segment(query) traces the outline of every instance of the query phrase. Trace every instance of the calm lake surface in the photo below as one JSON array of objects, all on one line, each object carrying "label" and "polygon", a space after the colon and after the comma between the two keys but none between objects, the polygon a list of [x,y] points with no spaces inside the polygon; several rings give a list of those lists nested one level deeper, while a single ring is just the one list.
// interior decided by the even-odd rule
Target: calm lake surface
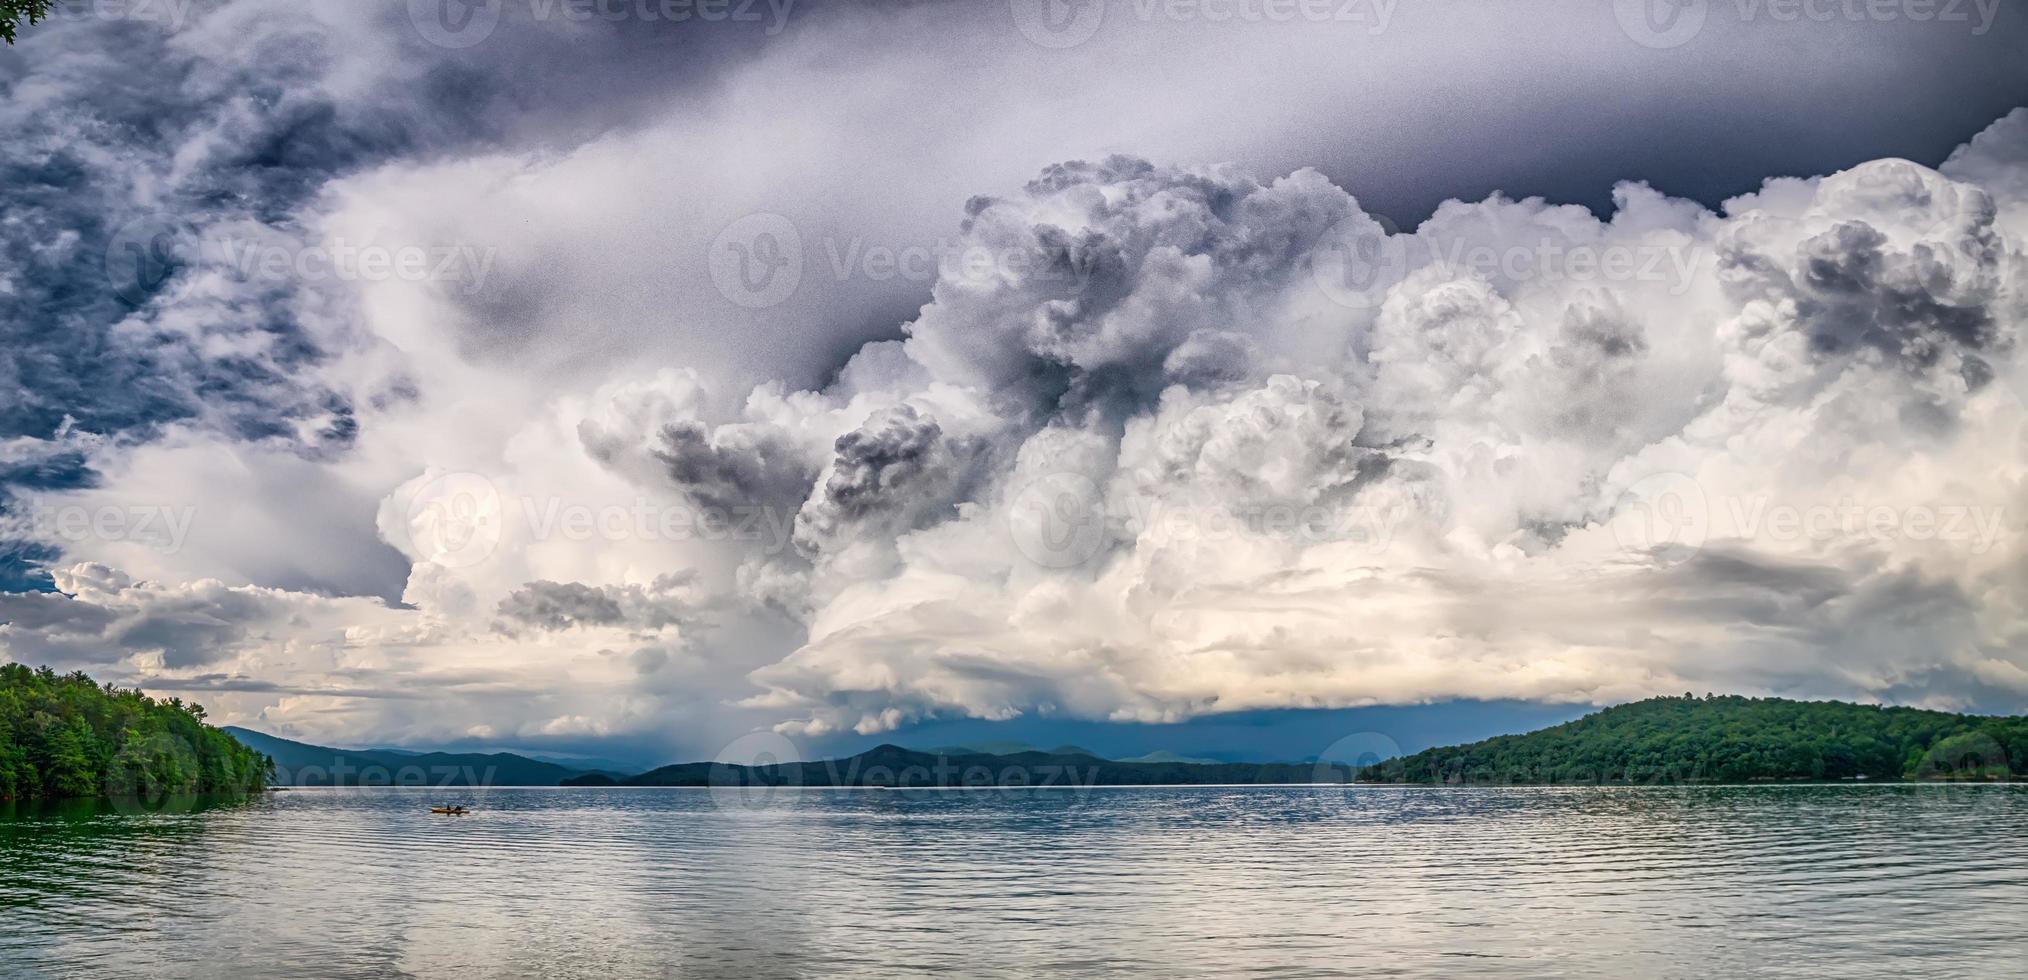
[{"label": "calm lake surface", "polygon": [[[231,807],[176,800],[160,812],[102,804],[0,809],[0,974],[9,977],[196,977],[1159,976],[2021,977],[2028,968],[2028,788],[2012,785],[1615,789],[1189,788],[955,792],[789,790],[763,797],[726,791],[633,789],[295,790]],[[475,809],[464,818],[429,815],[428,803],[457,800]]]}]

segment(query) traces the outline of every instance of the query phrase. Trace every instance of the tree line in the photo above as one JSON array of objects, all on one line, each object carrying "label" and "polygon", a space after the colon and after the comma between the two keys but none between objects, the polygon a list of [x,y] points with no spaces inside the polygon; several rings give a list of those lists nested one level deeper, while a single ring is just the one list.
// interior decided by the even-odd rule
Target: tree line
[{"label": "tree line", "polygon": [[150,797],[170,793],[234,793],[258,790],[266,784],[273,766],[270,760],[205,722],[204,708],[177,698],[158,700],[133,690],[98,684],[81,671],[60,676],[47,668],[34,669],[18,664],[0,665],[0,799],[129,796]]},{"label": "tree line", "polygon": [[1550,729],[1420,752],[1364,768],[1359,778],[1378,782],[1493,784],[1740,782],[1775,780],[1996,780],[2028,777],[2028,718],[1975,716],[1900,707],[1688,694],[1620,705]]}]

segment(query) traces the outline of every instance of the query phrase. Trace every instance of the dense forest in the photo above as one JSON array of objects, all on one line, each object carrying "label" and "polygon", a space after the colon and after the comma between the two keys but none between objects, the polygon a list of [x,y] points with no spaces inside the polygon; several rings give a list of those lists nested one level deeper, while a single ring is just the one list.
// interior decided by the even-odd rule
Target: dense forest
[{"label": "dense forest", "polygon": [[1432,749],[1365,768],[1359,776],[1364,781],[1423,783],[1521,784],[1688,782],[1870,779],[1987,780],[2028,776],[2028,718],[1971,716],[1907,708],[1891,708],[1844,703],[1685,695],[1652,699],[1613,707],[1562,725],[1522,735],[1504,736],[1464,745]]},{"label": "dense forest", "polygon": [[204,722],[204,709],[176,698],[158,701],[137,691],[99,685],[82,672],[61,675],[16,664],[0,665],[0,799],[43,797],[154,796],[166,793],[244,792],[262,788],[269,774],[270,760]]}]

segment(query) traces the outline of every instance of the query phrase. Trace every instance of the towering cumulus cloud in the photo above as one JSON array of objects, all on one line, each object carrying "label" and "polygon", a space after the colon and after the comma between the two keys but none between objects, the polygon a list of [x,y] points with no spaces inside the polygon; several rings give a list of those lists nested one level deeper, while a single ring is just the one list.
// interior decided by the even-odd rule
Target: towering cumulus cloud
[{"label": "towering cumulus cloud", "polygon": [[[908,405],[910,446],[945,427],[994,447],[969,499],[890,524],[892,563],[836,576],[822,547],[795,557],[809,635],[803,647],[753,675],[795,729],[872,731],[948,713],[999,718],[1037,710],[1120,719],[1173,719],[1205,711],[1473,697],[1609,700],[1687,688],[1734,687],[1961,704],[2019,705],[2028,688],[2020,639],[2023,260],[2019,184],[2028,112],[2015,112],[1935,171],[1906,161],[1880,160],[1816,180],[1778,180],[1714,213],[1628,183],[1609,220],[1535,200],[1447,204],[1419,229],[1390,235],[1344,192],[1308,172],[1265,183],[1237,171],[1181,171],[1124,159],[1054,167],[1015,197],[973,202],[965,242],[985,255],[1028,257],[983,277],[942,279],[878,393],[806,392],[783,431],[856,403]],[[882,495],[888,509],[942,503],[933,493]],[[800,513],[825,515],[832,503],[821,485]],[[833,470],[846,469],[858,433],[840,438]]]},{"label": "towering cumulus cloud", "polygon": [[[1009,146],[1041,116],[958,121],[940,103],[904,102],[970,137],[922,136],[898,163],[867,148],[849,51],[877,25],[956,12],[823,6],[831,32],[707,44],[676,28],[548,21],[512,3],[494,38],[446,47],[402,8],[200,2],[185,25],[54,23],[33,73],[10,75],[0,278],[0,530],[19,591],[0,592],[0,654],[202,698],[215,716],[302,737],[551,745],[629,738],[689,758],[759,726],[802,737],[884,732],[929,719],[1027,716],[1155,722],[1237,710],[1507,698],[1590,704],[1685,690],[1824,696],[1994,710],[2028,710],[2028,109],[2003,117],[1936,168],[1884,158],[1818,177],[1777,177],[1714,208],[1628,181],[1602,210],[1495,194],[1399,227],[1319,170],[1054,152],[1006,176],[966,148]],[[1152,122],[1088,141],[1158,158],[1217,159]],[[1047,86],[1031,45],[1017,58],[979,43],[980,77]],[[653,38],[724,60],[717,87],[693,87]],[[652,69],[673,107],[618,82]],[[78,101],[119,61],[129,85]]]}]

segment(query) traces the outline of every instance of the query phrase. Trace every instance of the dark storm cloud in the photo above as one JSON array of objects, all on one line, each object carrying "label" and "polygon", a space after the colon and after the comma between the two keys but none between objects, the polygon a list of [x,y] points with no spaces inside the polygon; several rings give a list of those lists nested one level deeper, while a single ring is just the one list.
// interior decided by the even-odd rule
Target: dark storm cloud
[{"label": "dark storm cloud", "polygon": [[[528,4],[505,4],[506,17],[482,44],[466,50],[429,43],[404,2],[321,4],[199,1],[170,24],[105,15],[96,6],[34,27],[0,57],[0,215],[0,439],[49,439],[66,426],[128,442],[145,441],[169,422],[202,427],[231,439],[279,442],[307,455],[342,453],[359,434],[351,394],[324,387],[310,373],[348,339],[342,321],[317,327],[304,322],[304,285],[220,267],[214,245],[233,228],[259,228],[286,249],[308,236],[298,217],[331,179],[394,160],[594,137],[668,106],[666,85],[694,82],[773,37],[753,25],[539,18]],[[80,456],[0,465],[0,518],[16,491],[90,482]],[[45,548],[16,543],[0,548],[0,589],[30,586],[29,564],[55,557]],[[541,306],[525,297],[499,324]]]},{"label": "dark storm cloud", "polygon": [[795,539],[798,547],[811,556],[868,533],[888,538],[955,515],[955,502],[968,496],[970,481],[988,447],[963,441],[954,446],[934,419],[906,405],[873,414],[857,429],[836,439],[832,462],[809,501],[797,516]]},{"label": "dark storm cloud", "polygon": [[757,426],[729,425],[710,430],[701,423],[686,422],[669,425],[660,432],[660,444],[651,454],[665,465],[667,474],[676,487],[698,505],[724,513],[759,507],[793,508],[809,487],[811,475],[799,452],[777,434]]},{"label": "dark storm cloud", "polygon": [[1929,370],[1945,359],[1974,391],[1993,376],[1986,356],[2008,339],[1997,318],[2007,310],[2006,269],[2011,260],[1996,224],[1997,210],[1989,194],[1974,187],[1929,189],[1913,165],[1900,161],[1880,161],[1855,170],[1857,188],[1847,194],[1855,204],[1874,205],[1887,200],[1933,216],[1927,239],[1898,246],[1885,232],[1862,219],[1842,220],[1798,243],[1791,257],[1741,248],[1737,239],[1722,246],[1718,270],[1735,299],[1765,301],[1796,310],[1794,328],[1807,338],[1809,349],[1826,362],[1841,362],[1863,347],[1873,349],[1916,370]]},{"label": "dark storm cloud", "polygon": [[[111,606],[81,601],[55,591],[0,595],[0,624],[11,652],[19,660],[48,663],[113,663],[140,652],[158,654],[164,667],[178,669],[201,665],[229,657],[233,648],[272,613],[270,603],[262,593],[230,590],[209,582],[184,591],[133,597],[133,601]],[[133,584],[99,570],[115,591]]]},{"label": "dark storm cloud", "polygon": [[534,581],[521,587],[502,600],[496,611],[506,631],[521,626],[552,632],[584,627],[623,626],[636,630],[651,631],[687,623],[694,612],[694,598],[688,590],[694,585],[694,575],[664,575],[648,586],[593,586],[575,582]]},{"label": "dark storm cloud", "polygon": [[[1948,584],[1882,588],[1862,549],[1827,557],[1775,540],[1768,558],[1713,553],[1641,591],[1651,551],[1600,550],[1623,486],[1657,469],[1709,469],[1722,486],[1813,493],[1830,482],[1805,464],[1885,443],[1890,466],[1937,450],[1861,410],[1972,378],[2015,330],[1991,303],[1975,208],[1924,216],[1913,197],[1864,198],[1849,174],[1758,202],[1805,239],[1746,229],[1732,264],[1684,289],[1427,268],[1388,299],[1343,296],[1314,271],[1334,226],[1508,190],[1409,233],[1437,243],[1717,249],[1706,231],[1754,223],[1631,191],[1608,223],[1527,195],[1591,202],[1624,176],[1714,203],[1777,172],[1823,173],[1891,151],[1933,162],[1944,150],[1887,146],[1920,129],[1960,138],[1997,111],[1939,128],[1910,114],[2016,97],[2019,45],[1717,21],[1690,47],[1647,51],[1617,33],[1605,5],[1406,4],[1394,34],[1352,48],[1317,24],[1276,36],[1246,26],[1110,21],[1105,35],[1070,53],[1027,46],[998,4],[825,5],[783,49],[753,26],[542,16],[578,5],[504,2],[486,36],[432,45],[411,4],[240,0],[208,6],[172,40],[133,24],[59,23],[0,58],[5,146],[0,395],[17,488],[88,485],[94,458],[61,438],[66,422],[106,439],[106,501],[204,496],[213,477],[249,515],[176,556],[128,553],[154,584],[52,568],[73,599],[19,599],[0,632],[7,656],[260,676],[235,706],[395,733],[501,731],[557,739],[776,723],[881,731],[919,716],[1047,711],[1150,720],[1224,707],[1460,697],[1621,697],[1706,667],[1710,634],[1732,627],[1767,646],[1732,678],[1824,679],[1833,691],[1966,697],[1981,638],[1955,634]],[[645,500],[797,515],[795,552],[633,538],[581,545],[504,535],[495,551],[456,569],[414,550],[365,575],[359,548],[315,547],[417,518],[387,486],[446,468],[497,487],[510,520],[537,486],[554,501],[624,481]],[[336,225],[464,234],[503,252],[496,282],[389,311],[367,290],[245,280],[187,244],[223,228],[297,244]],[[1330,533],[1317,542],[1215,521],[1225,538],[1117,535],[1066,568],[1038,482],[1055,477],[1188,519],[1324,506]],[[804,237],[802,290],[766,312],[742,308],[703,260],[715,233],[765,210]],[[921,248],[953,227],[988,256],[1024,258],[976,279],[908,279],[835,264],[840,250]],[[440,696],[358,714],[259,694],[387,688],[410,676]],[[271,483],[233,469],[240,456],[147,445],[173,423],[298,466]],[[624,581],[695,567],[709,584],[570,582],[591,567]],[[464,657],[501,668],[482,686],[428,667]],[[1936,645],[1956,650],[1955,671],[1915,678]],[[1422,571],[1484,560],[1498,575],[1453,570],[1454,591]],[[1893,476],[1957,475],[1963,461],[1941,457]],[[402,596],[399,609],[314,592]],[[1894,633],[1896,609],[1939,627]],[[1880,618],[1856,613],[1850,597],[1878,594]],[[331,687],[352,660],[377,674]],[[1898,561],[1949,565],[1909,543]],[[1908,370],[1873,379],[1880,350]],[[724,706],[759,690],[749,715]]]},{"label": "dark storm cloud", "polygon": [[907,495],[911,488],[933,475],[932,457],[942,434],[935,420],[922,415],[912,407],[905,406],[874,416],[859,429],[836,439],[834,466],[823,487],[823,497],[841,518],[852,519],[885,505],[892,495]]},{"label": "dark storm cloud", "polygon": [[501,601],[498,612],[504,618],[545,630],[561,630],[583,625],[615,625],[622,621],[623,614],[618,602],[604,591],[579,583],[538,582],[530,583]]}]

